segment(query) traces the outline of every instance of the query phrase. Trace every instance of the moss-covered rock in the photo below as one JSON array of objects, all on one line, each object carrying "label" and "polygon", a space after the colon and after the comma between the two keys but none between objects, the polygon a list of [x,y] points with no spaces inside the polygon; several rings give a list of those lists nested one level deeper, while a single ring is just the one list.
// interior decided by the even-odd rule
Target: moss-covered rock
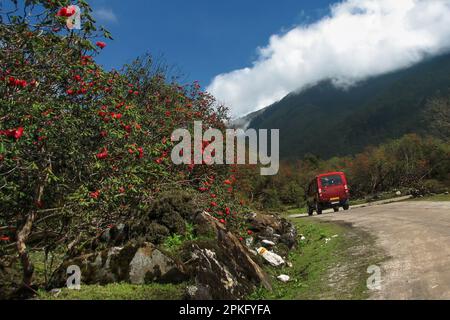
[{"label": "moss-covered rock", "polygon": [[55,273],[50,282],[50,288],[59,288],[65,286],[67,277],[66,271],[69,266],[75,265],[79,267],[81,272],[81,280],[83,284],[98,284],[103,285],[111,283],[128,282],[134,284],[155,283],[181,283],[187,279],[187,275],[184,266],[174,259],[166,255],[151,243],[131,242],[123,247],[116,247],[105,250],[101,252],[88,254],[72,259],[66,260],[60,268]]}]

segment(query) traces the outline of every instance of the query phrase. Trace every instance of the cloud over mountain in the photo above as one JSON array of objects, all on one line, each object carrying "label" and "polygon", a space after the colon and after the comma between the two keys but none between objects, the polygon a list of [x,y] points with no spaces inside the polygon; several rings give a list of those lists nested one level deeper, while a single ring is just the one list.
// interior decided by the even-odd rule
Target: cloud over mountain
[{"label": "cloud over mountain", "polygon": [[298,26],[283,34],[271,36],[268,45],[258,49],[258,57],[252,66],[216,76],[207,89],[221,101],[230,106],[233,116],[241,116],[274,103],[289,93],[327,78],[332,78],[338,86],[347,86],[366,78],[413,65],[427,56],[439,54],[450,50],[450,0],[347,0],[331,6],[329,14],[313,24]]}]

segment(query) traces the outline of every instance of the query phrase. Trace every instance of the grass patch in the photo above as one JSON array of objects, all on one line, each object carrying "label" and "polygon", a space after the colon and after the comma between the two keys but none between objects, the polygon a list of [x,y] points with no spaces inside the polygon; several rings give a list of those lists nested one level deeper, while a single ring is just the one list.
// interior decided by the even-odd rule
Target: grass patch
[{"label": "grass patch", "polygon": [[450,195],[448,194],[442,194],[438,195],[428,196],[426,197],[413,199],[416,201],[434,201],[439,202],[450,201]]},{"label": "grass patch", "polygon": [[[367,234],[348,225],[322,222],[310,218],[293,220],[300,234],[307,239],[300,242],[298,248],[291,252],[288,260],[293,264],[292,268],[287,267],[279,268],[265,267],[266,271],[273,277],[273,292],[260,288],[249,298],[254,299],[301,300],[334,299],[343,300],[368,298],[369,294],[366,287],[366,281],[368,277],[367,268],[371,265],[377,265],[384,260],[384,256],[374,248],[372,238]],[[282,273],[291,276],[291,281],[287,283],[280,282],[275,278]]]},{"label": "grass patch", "polygon": [[298,208],[293,208],[291,207],[283,212],[282,216],[287,217],[291,215],[299,214],[303,214],[307,212],[307,208],[306,207]]},{"label": "grass patch", "polygon": [[119,284],[112,284],[104,286],[96,285],[82,285],[80,290],[70,290],[65,288],[56,296],[52,293],[41,290],[38,293],[37,299],[42,300],[179,300],[183,299],[186,285],[182,284],[177,285],[169,284],[132,285],[130,284],[121,283]]},{"label": "grass patch", "polygon": [[359,205],[366,204],[367,202],[367,200],[365,199],[357,199],[353,200],[350,200],[350,206]]},{"label": "grass patch", "polygon": [[33,276],[34,282],[39,285],[46,285],[47,281],[51,275],[55,270],[63,261],[63,254],[59,252],[55,252],[49,253],[47,261],[46,260],[44,250],[33,250],[35,251],[30,251],[29,255],[32,262],[35,268]]}]

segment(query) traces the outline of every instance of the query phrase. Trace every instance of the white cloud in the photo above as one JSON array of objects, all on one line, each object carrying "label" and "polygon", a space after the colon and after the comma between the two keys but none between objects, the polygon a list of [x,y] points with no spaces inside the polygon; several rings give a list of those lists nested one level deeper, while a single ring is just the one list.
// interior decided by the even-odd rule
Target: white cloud
[{"label": "white cloud", "polygon": [[94,16],[98,18],[100,20],[107,22],[117,22],[118,20],[118,19],[116,15],[111,8],[99,8],[94,11]]},{"label": "white cloud", "polygon": [[350,84],[368,77],[407,67],[418,62],[427,56],[442,53],[450,49],[450,0],[348,0],[331,6],[330,14],[313,24],[298,26],[284,34],[271,36],[268,46],[258,49],[258,57],[251,67],[234,71],[216,76],[207,89],[211,93],[220,101],[231,107],[233,116],[240,116],[267,106],[279,100],[289,93],[328,78],[334,78],[337,84]]}]

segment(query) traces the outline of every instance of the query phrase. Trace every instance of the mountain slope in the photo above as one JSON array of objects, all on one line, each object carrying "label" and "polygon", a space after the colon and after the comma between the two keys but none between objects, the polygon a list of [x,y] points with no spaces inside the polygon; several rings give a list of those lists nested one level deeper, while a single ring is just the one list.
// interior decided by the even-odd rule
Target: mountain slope
[{"label": "mountain slope", "polygon": [[372,78],[346,90],[336,88],[331,81],[324,81],[299,93],[292,93],[255,116],[248,127],[258,129],[280,129],[280,150],[282,158],[293,159],[301,157],[307,153],[313,153],[324,158],[346,155],[358,152],[370,145],[376,145],[390,138],[396,138],[404,134],[413,132],[424,133],[427,129],[423,121],[422,112],[428,99],[438,93],[447,91],[450,87],[450,54],[431,59],[407,69]]}]

